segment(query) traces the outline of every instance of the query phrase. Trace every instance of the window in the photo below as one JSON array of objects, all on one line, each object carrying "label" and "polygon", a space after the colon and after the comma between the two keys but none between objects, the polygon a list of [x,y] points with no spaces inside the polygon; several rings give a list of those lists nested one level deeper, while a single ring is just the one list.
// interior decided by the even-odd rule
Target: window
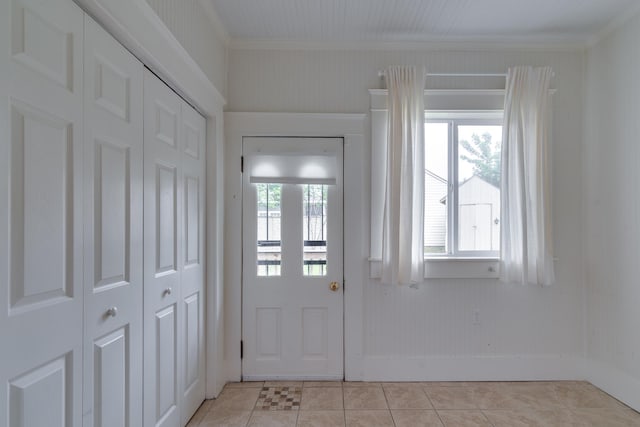
[{"label": "window", "polygon": [[426,258],[449,257],[499,257],[500,246],[500,167],[502,128],[500,120],[475,117],[470,113],[466,115],[459,114],[455,117],[441,117],[430,119],[428,115],[425,124],[425,202],[424,245]]},{"label": "window", "polygon": [[[489,129],[492,143],[497,143],[496,149],[501,150],[504,90],[461,89],[431,90],[427,89],[425,93],[425,105],[429,107],[425,112],[426,139],[425,144],[425,278],[482,278],[493,279],[498,276],[500,251],[500,202],[491,204],[491,212],[487,212],[489,207],[477,202],[462,203],[462,209],[457,201],[459,194],[464,198],[477,179],[464,183],[467,173],[474,170],[473,164],[460,156],[472,158],[458,140],[466,140],[470,143],[474,130],[481,142],[484,131]],[[386,170],[386,152],[388,91],[373,88],[370,92],[371,108],[371,217],[369,272],[371,278],[379,278],[381,274],[382,242],[382,232],[384,216],[384,192],[386,175],[380,172]],[[490,229],[492,246],[488,246],[486,235],[488,221],[482,221],[485,229],[477,229],[479,221],[488,216],[493,220],[495,229]],[[466,227],[459,227],[461,216]],[[493,190],[494,194],[499,194],[499,187]],[[493,165],[498,171],[500,166]]]},{"label": "window", "polygon": [[282,246],[281,241],[281,202],[282,184],[271,184],[262,183],[256,184],[257,198],[257,276],[281,276],[281,271]]},{"label": "window", "polygon": [[303,184],[303,276],[327,276],[327,203],[328,185],[318,184]]}]

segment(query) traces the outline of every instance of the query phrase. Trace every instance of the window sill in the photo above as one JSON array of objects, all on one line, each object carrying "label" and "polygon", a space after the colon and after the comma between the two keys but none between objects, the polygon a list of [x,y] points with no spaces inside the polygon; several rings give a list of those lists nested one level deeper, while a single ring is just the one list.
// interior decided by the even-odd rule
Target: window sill
[{"label": "window sill", "polygon": [[[497,279],[499,276],[499,259],[494,257],[448,257],[447,256],[426,258],[424,262],[425,279]],[[381,278],[381,260],[369,258],[370,270],[370,278]]]}]

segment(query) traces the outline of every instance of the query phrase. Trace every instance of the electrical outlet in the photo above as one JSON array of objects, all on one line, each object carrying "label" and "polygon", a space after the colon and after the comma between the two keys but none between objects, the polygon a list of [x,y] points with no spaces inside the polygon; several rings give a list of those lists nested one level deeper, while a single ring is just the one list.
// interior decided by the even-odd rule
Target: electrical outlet
[{"label": "electrical outlet", "polygon": [[473,325],[479,325],[481,324],[480,317],[480,311],[478,310],[474,310],[473,313]]}]

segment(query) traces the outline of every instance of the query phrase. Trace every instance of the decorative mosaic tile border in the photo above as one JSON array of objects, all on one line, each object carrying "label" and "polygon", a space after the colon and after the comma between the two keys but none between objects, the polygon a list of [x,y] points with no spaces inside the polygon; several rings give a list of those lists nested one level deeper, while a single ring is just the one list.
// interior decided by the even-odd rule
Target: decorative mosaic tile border
[{"label": "decorative mosaic tile border", "polygon": [[302,387],[293,387],[283,386],[281,387],[263,387],[258,398],[255,409],[264,410],[269,410],[273,411],[278,410],[289,411],[294,410],[298,410],[300,406],[302,391]]}]

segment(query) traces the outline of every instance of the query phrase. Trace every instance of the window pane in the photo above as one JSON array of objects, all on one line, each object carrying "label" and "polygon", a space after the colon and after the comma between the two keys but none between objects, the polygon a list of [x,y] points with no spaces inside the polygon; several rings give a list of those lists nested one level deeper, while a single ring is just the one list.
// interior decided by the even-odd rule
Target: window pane
[{"label": "window pane", "polygon": [[327,199],[328,185],[304,184],[303,190],[303,275],[308,276],[326,276],[327,272]]},{"label": "window pane", "polygon": [[458,130],[458,251],[498,251],[500,242],[500,173],[502,127],[486,125],[459,125]]},{"label": "window pane", "polygon": [[281,272],[281,202],[282,184],[256,184],[257,196],[257,276],[280,276]]},{"label": "window pane", "polygon": [[448,215],[446,206],[448,189],[448,150],[449,124],[445,123],[425,123],[425,196],[424,249],[425,255],[447,253],[447,219]]}]

